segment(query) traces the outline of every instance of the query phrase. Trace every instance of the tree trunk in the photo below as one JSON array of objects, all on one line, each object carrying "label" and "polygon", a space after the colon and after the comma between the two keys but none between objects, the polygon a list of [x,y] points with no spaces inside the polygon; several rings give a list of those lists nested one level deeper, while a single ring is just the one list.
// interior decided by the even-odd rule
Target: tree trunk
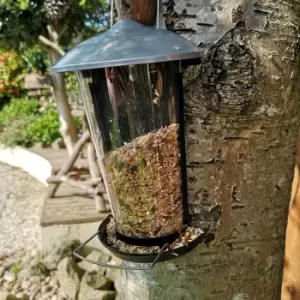
[{"label": "tree trunk", "polygon": [[[52,73],[53,86],[55,98],[60,117],[61,126],[60,131],[69,154],[72,155],[73,147],[77,140],[77,132],[74,121],[72,117],[70,106],[68,100],[63,73]],[[60,58],[60,54],[50,49],[49,53],[52,63],[54,63]]]},{"label": "tree trunk", "polygon": [[[299,123],[300,85],[299,39],[300,5],[298,1],[262,0],[258,1],[226,0],[212,2],[203,0],[162,0],[166,27],[182,35],[200,46],[205,52],[197,67],[190,67],[184,71],[184,79],[188,174],[189,208],[192,224],[208,230],[216,236],[209,245],[200,245],[192,253],[165,263],[160,263],[150,272],[124,272],[121,299],[128,300],[167,299],[194,300],[233,300],[260,299],[269,300],[280,299],[286,223],[294,165],[295,146]],[[118,0],[118,5],[125,4],[124,11],[132,1]]]},{"label": "tree trunk", "polygon": [[152,1],[148,0],[115,0],[118,16],[122,19],[130,18],[142,23],[145,25],[151,26],[155,24],[156,18],[155,19],[156,13],[156,7],[157,1],[155,0]]}]

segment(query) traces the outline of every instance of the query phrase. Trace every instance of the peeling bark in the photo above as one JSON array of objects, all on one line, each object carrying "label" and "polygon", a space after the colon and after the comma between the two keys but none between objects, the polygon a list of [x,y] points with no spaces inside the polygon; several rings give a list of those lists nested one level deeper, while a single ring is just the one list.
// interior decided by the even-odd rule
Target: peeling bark
[{"label": "peeling bark", "polygon": [[150,272],[124,272],[122,299],[142,299],[219,300],[260,299],[269,300],[280,299],[286,222],[294,166],[295,144],[299,126],[300,82],[299,40],[300,4],[294,0],[261,0],[257,1],[227,0],[212,1],[198,0],[162,0],[165,27],[178,33],[200,46],[205,52],[198,65],[184,70],[185,104],[189,202],[189,211],[193,224],[209,231],[216,238],[208,245],[201,245],[191,253],[169,262],[159,264]]}]

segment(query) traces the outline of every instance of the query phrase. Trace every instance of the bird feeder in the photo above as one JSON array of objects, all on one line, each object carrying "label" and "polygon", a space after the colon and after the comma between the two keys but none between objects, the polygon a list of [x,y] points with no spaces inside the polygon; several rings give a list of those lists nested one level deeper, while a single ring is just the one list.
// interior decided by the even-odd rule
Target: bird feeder
[{"label": "bird feeder", "polygon": [[[74,254],[79,257],[78,250],[97,235],[106,248],[123,260],[151,264],[147,267],[133,267],[133,269],[144,269],[151,268],[159,261],[167,260],[190,251],[202,240],[201,229],[189,227],[186,170],[185,138],[184,133],[184,98],[182,86],[181,62],[200,58],[200,49],[180,36],[167,30],[147,27],[132,20],[121,20],[106,32],[91,38],[75,47],[59,60],[53,68],[54,72],[74,71],[77,73],[93,141],[110,204],[112,213],[99,227],[99,231],[76,250]],[[107,265],[106,263],[90,261],[99,265]],[[111,266],[121,268],[129,268],[126,266]]]}]

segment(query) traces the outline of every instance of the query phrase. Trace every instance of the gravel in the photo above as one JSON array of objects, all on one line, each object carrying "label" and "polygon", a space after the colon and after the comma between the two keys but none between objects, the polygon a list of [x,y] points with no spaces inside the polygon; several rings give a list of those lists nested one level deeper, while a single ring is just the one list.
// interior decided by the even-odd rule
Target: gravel
[{"label": "gravel", "polygon": [[10,253],[21,250],[41,249],[41,239],[40,218],[43,200],[47,188],[27,173],[21,170],[4,164],[0,164],[0,247],[0,251],[4,251]]}]

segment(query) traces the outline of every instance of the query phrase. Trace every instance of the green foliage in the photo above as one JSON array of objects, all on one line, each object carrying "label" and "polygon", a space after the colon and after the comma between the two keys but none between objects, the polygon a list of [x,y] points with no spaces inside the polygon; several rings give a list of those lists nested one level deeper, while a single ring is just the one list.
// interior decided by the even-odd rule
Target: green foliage
[{"label": "green foliage", "polygon": [[29,4],[29,0],[20,0],[18,1],[19,3],[21,11],[22,10],[24,10],[28,8]]},{"label": "green foliage", "polygon": [[[59,127],[60,129],[59,114],[55,107],[51,105],[43,103],[33,98],[21,97],[23,98],[14,98],[0,110],[0,143],[11,147],[19,145],[30,147],[38,143],[45,145],[50,145],[60,136]],[[82,120],[79,118],[74,118],[75,125],[79,131],[82,129]]]},{"label": "green foliage", "polygon": [[40,105],[38,101],[36,99],[32,99],[24,97],[20,98],[15,99],[8,104],[4,105],[2,109],[0,111],[0,129],[2,128],[1,127],[10,125],[11,121],[12,121],[24,118],[23,117],[35,115],[39,114],[39,109]]},{"label": "green foliage", "polygon": [[75,74],[72,72],[68,72],[66,73],[65,74],[65,81],[67,90],[71,92],[77,91],[79,90],[78,85],[77,79]]},{"label": "green foliage", "polygon": [[14,51],[5,51],[0,49],[0,107],[12,97],[18,95],[20,96],[25,94],[24,83],[24,78],[26,73],[32,73],[30,72],[38,73],[42,75],[46,74],[49,63],[44,53],[39,47],[35,47],[33,48],[28,48],[23,51],[18,53]]},{"label": "green foliage", "polygon": [[30,146],[33,144],[29,135],[26,129],[28,125],[32,123],[40,114],[39,110],[40,106],[38,100],[24,97],[20,98],[16,98],[12,99],[9,103],[5,104],[0,111],[0,143],[9,146],[14,146],[19,145]]},{"label": "green foliage", "polygon": [[18,145],[21,145],[27,147],[31,147],[33,144],[26,130],[26,127],[34,120],[34,116],[27,116],[20,119],[16,119],[11,122],[9,126],[5,127],[3,127],[0,131],[0,143],[9,147],[14,147]]},{"label": "green foliage", "polygon": [[41,116],[41,117],[37,119],[32,123],[27,126],[26,130],[29,136],[30,141],[34,144],[39,143],[41,143],[45,145],[52,145],[50,144],[56,140],[56,139],[60,137],[59,128],[60,127],[59,116],[57,110],[50,108],[45,111]]},{"label": "green foliage", "polygon": [[0,7],[0,47],[5,47],[19,49],[37,44],[39,41],[39,36],[42,35],[49,38],[49,33],[47,27],[49,25],[58,33],[59,41],[63,48],[70,45],[71,41],[81,35],[83,38],[86,34],[90,34],[89,30],[94,30],[99,27],[103,26],[104,22],[107,18],[107,13],[108,5],[105,0],[91,0],[87,1],[77,0],[64,0],[58,1],[50,0],[34,0],[30,1],[26,0],[1,0]]},{"label": "green foliage", "polygon": [[28,73],[37,73],[41,75],[47,75],[48,71],[49,64],[50,64],[48,59],[44,51],[39,47],[36,46],[32,48],[25,48],[20,55],[20,67]]},{"label": "green foliage", "polygon": [[[62,0],[58,1],[52,0],[0,0],[0,49],[10,50],[13,49],[19,53],[23,53],[23,62],[20,66],[27,72],[35,72],[36,70],[42,74],[46,73],[47,60],[35,50],[27,51],[28,47],[35,49],[35,45],[40,45],[47,55],[51,57],[52,63],[61,56],[62,52],[69,49],[75,43],[77,43],[97,32],[102,31],[107,27],[109,18],[108,11],[109,6],[106,0]],[[17,86],[12,88],[3,81],[0,85],[0,107],[16,94],[21,93],[21,86]],[[70,98],[74,100],[72,103],[78,103],[78,92],[74,91],[74,87],[72,80],[68,82],[68,88],[72,91]]]},{"label": "green foliage", "polygon": [[20,264],[16,263],[13,263],[11,267],[11,270],[15,275],[17,278],[18,274],[21,270],[22,269]]},{"label": "green foliage", "polygon": [[73,108],[79,107],[79,108],[83,107],[83,103],[81,94],[79,90],[78,83],[76,76],[73,72],[67,72],[65,75],[65,81],[66,87],[68,94],[68,99],[70,103]]},{"label": "green foliage", "polygon": [[[0,22],[0,30],[1,34],[0,39],[1,47],[13,48],[18,49],[22,48],[25,46],[24,42],[25,40],[27,45],[34,45],[40,31],[41,25],[46,26],[46,22],[43,20],[43,16],[39,13],[41,9],[41,1],[32,1],[32,5],[28,4],[27,8],[18,1],[12,0],[2,0],[0,7],[0,20],[5,20],[5,22]],[[35,28],[35,24],[37,25]]]},{"label": "green foliage", "polygon": [[81,118],[77,117],[73,117],[74,122],[78,133],[82,133],[83,125],[83,120]]}]

